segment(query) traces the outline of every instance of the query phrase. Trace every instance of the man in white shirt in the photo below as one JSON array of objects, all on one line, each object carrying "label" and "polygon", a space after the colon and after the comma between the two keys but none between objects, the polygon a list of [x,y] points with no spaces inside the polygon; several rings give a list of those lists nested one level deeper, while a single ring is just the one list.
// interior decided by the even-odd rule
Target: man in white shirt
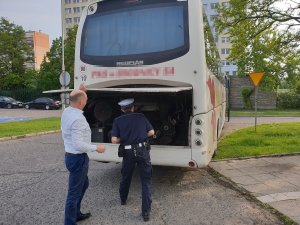
[{"label": "man in white shirt", "polygon": [[96,146],[91,144],[91,130],[82,111],[87,102],[87,96],[85,92],[81,90],[73,90],[70,95],[70,107],[66,108],[63,113],[61,119],[61,124],[62,136],[64,141],[65,151],[65,161],[66,167],[70,173],[69,176],[68,192],[66,201],[65,212],[65,225],[76,225],[76,222],[82,220],[89,218],[92,215],[89,213],[81,214],[80,208],[81,202],[86,190],[89,185],[88,175],[89,159],[86,153],[96,151],[101,154],[105,151],[105,147],[101,145]]}]

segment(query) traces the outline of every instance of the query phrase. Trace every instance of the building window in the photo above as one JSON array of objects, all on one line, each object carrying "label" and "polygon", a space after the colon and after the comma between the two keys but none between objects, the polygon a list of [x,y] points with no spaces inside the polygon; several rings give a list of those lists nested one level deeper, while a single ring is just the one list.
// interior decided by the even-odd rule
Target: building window
[{"label": "building window", "polygon": [[71,4],[71,0],[65,0],[65,4]]},{"label": "building window", "polygon": [[233,75],[237,75],[237,71],[233,71]]},{"label": "building window", "polygon": [[65,8],[65,13],[67,14],[71,14],[72,13],[71,8]]},{"label": "building window", "polygon": [[218,3],[211,3],[210,5],[211,9],[216,9],[218,5]]},{"label": "building window", "polygon": [[230,54],[230,49],[228,48],[222,48],[221,50],[221,54]]},{"label": "building window", "polygon": [[217,44],[218,40],[218,36],[217,34],[214,38],[214,40]]},{"label": "building window", "polygon": [[81,1],[79,0],[73,0],[73,3],[79,3]]},{"label": "building window", "polygon": [[230,72],[228,71],[225,72],[226,75],[230,75]]},{"label": "building window", "polygon": [[228,8],[230,4],[229,2],[224,2],[222,3],[223,7],[224,7]]},{"label": "building window", "polygon": [[66,32],[67,34],[73,29],[70,28],[66,28]]},{"label": "building window", "polygon": [[230,62],[228,61],[226,61],[226,66],[229,66],[230,64]]},{"label": "building window", "polygon": [[72,22],[72,18],[67,18],[65,19],[67,24],[73,23]]},{"label": "building window", "polygon": [[74,7],[73,9],[74,13],[80,13],[80,7]]},{"label": "building window", "polygon": [[207,4],[203,4],[205,10],[207,10]]},{"label": "building window", "polygon": [[228,37],[222,37],[222,43],[230,43],[230,38]]},{"label": "building window", "polygon": [[82,12],[83,11],[85,7],[84,5],[83,7],[81,7]]},{"label": "building window", "polygon": [[217,15],[211,15],[210,18],[211,21],[214,21],[217,17]]},{"label": "building window", "polygon": [[80,17],[74,17],[74,23],[78,24],[80,21]]}]

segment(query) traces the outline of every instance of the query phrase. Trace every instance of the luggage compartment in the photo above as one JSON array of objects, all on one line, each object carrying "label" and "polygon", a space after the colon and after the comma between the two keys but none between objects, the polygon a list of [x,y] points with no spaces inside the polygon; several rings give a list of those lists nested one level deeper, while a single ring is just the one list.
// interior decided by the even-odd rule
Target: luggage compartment
[{"label": "luggage compartment", "polygon": [[153,126],[156,133],[156,138],[151,140],[151,144],[156,145],[187,146],[189,145],[189,122],[192,115],[192,87],[130,87],[120,87],[97,89],[88,89],[88,101],[86,106],[84,109],[84,114],[92,130],[92,142],[109,143],[111,142],[111,132],[113,119],[121,115],[121,111],[118,102],[126,98],[134,98],[135,112],[143,113],[148,119]]}]

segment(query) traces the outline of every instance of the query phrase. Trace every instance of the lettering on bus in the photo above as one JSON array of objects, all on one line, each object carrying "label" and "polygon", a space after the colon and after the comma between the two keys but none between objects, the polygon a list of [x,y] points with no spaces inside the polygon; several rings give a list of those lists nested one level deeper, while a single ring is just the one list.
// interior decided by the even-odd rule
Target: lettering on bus
[{"label": "lettering on bus", "polygon": [[132,66],[143,65],[144,63],[144,61],[142,60],[136,60],[134,61],[130,61],[116,62],[116,66]]},{"label": "lettering on bus", "polygon": [[214,80],[210,78],[209,78],[207,82],[208,88],[209,88],[211,103],[212,107],[213,107],[211,119],[212,133],[214,140],[217,140],[216,125],[217,127],[216,114],[215,110],[216,104],[216,96],[215,91],[216,93],[215,87]]},{"label": "lettering on bus", "polygon": [[109,78],[130,77],[148,77],[169,76],[174,76],[175,72],[175,71],[174,67],[168,67],[160,68],[156,67],[153,67],[149,68],[128,68],[130,69],[124,68],[108,70],[100,70],[92,71],[90,76],[94,79],[103,78]]}]

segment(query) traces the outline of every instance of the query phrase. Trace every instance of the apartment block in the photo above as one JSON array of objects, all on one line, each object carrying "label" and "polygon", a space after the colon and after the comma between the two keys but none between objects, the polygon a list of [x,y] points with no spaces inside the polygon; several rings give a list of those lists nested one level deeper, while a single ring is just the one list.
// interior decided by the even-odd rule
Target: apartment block
[{"label": "apartment block", "polygon": [[218,15],[216,9],[219,3],[220,4],[229,4],[229,2],[225,0],[203,0],[203,7],[206,13],[214,38],[217,48],[218,48],[221,60],[221,72],[226,75],[237,75],[237,67],[235,63],[233,62],[228,61],[227,58],[230,54],[231,44],[229,36],[225,34],[219,34],[214,24],[214,20]]},{"label": "apartment block", "polygon": [[50,50],[50,48],[49,35],[40,32],[34,31],[29,31],[25,33],[27,43],[32,47],[34,56],[34,62],[29,63],[25,63],[28,68],[34,68],[35,70],[39,70],[41,65],[41,64],[46,56],[47,52],[51,51]]},{"label": "apartment block", "polygon": [[81,14],[83,10],[89,3],[97,1],[95,0],[63,0],[64,7],[63,11],[64,31],[65,32],[64,35],[66,37],[67,32],[80,22],[80,20]]}]

